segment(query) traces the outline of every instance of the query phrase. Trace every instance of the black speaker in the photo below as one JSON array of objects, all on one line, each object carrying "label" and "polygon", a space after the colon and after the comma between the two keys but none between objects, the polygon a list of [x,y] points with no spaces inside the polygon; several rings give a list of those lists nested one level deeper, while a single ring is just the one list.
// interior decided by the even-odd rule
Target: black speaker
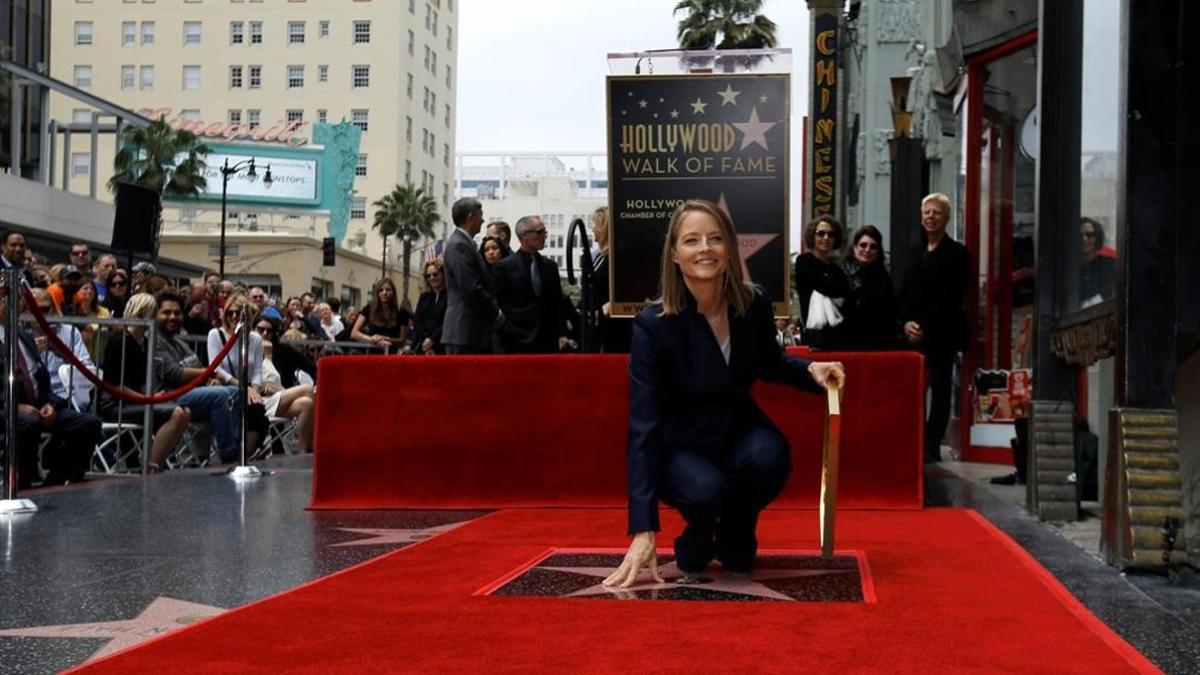
[{"label": "black speaker", "polygon": [[330,267],[335,266],[336,258],[336,240],[332,237],[323,238],[322,244],[323,260],[323,266]]},{"label": "black speaker", "polygon": [[155,191],[136,185],[122,183],[118,185],[115,203],[115,217],[112,240],[112,248],[117,251],[153,255],[157,253],[159,229],[160,197]]}]

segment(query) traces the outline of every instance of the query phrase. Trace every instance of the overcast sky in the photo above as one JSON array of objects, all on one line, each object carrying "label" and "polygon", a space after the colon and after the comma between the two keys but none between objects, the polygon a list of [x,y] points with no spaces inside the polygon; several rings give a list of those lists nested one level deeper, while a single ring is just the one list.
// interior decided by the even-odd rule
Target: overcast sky
[{"label": "overcast sky", "polygon": [[[604,81],[609,72],[606,54],[675,47],[678,16],[671,16],[676,0],[460,0],[459,42],[457,88],[457,151],[603,151],[606,142]],[[763,12],[778,25],[778,47],[793,49],[792,109],[792,203],[799,205],[801,120],[807,97],[808,12],[803,0],[765,0]],[[797,208],[793,208],[792,249],[798,248]]]}]

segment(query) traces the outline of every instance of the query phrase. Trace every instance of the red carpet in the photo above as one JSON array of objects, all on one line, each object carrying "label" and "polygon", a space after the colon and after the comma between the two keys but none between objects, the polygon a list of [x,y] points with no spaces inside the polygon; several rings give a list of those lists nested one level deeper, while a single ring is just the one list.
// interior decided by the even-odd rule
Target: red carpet
[{"label": "red carpet", "polygon": [[[489,508],[524,506],[620,507],[626,503],[625,446],[628,405],[627,356],[572,356],[403,357],[339,357],[320,361],[312,509]],[[843,509],[920,509],[922,504],[923,365],[919,354],[895,353],[820,354],[821,359],[841,359],[846,365],[848,384],[844,397],[839,507]],[[777,506],[811,508],[818,502],[824,398],[765,383],[756,389],[756,398],[791,442],[794,470]]]},{"label": "red carpet", "polygon": [[[946,672],[1157,672],[1153,666],[1080,606],[1055,580],[1012,542],[972,512],[948,509],[840,514],[838,548],[860,550],[869,560],[876,603],[768,603],[594,600],[484,596],[473,594],[533,560],[549,547],[608,548],[625,545],[623,510],[506,510],[419,544],[272,598],[230,612],[82,668],[86,673],[173,672],[494,672]],[[813,549],[817,530],[815,512],[775,511],[765,512],[759,531],[763,549]],[[666,532],[678,532],[678,520],[668,518]]]}]

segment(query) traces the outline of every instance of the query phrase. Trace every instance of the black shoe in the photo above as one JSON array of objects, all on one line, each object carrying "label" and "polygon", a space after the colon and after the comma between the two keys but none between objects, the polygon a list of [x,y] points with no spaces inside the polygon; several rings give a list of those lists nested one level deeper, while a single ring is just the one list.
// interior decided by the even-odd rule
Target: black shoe
[{"label": "black shoe", "polygon": [[999,485],[1023,485],[1024,481],[1020,477],[1018,473],[1012,472],[1014,473],[1003,476],[991,478],[989,481],[990,484]]}]

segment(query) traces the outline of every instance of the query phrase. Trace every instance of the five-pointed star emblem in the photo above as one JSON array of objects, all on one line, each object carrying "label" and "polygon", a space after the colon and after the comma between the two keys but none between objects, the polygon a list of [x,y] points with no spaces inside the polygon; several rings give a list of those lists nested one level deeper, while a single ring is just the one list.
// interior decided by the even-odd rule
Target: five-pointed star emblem
[{"label": "five-pointed star emblem", "polygon": [[641,99],[638,103],[639,103],[639,107],[643,109],[647,107],[648,103],[645,99]]},{"label": "five-pointed star emblem", "polygon": [[672,110],[670,113],[671,119],[675,119],[679,117],[679,112],[676,110]]},{"label": "five-pointed star emblem", "polygon": [[693,114],[704,114],[706,107],[708,104],[698,97],[696,101],[691,103],[693,110]]},{"label": "five-pointed star emblem", "polygon": [[748,122],[742,123],[733,123],[733,125],[743,133],[743,139],[740,149],[745,149],[750,145],[756,143],[762,146],[763,150],[769,150],[765,137],[765,133],[777,124],[777,122],[761,122],[758,117],[756,107],[753,107]]},{"label": "five-pointed star emblem", "polygon": [[768,96],[764,94],[759,97],[759,102],[762,103],[766,103],[768,100]]},{"label": "five-pointed star emblem", "polygon": [[456,528],[465,523],[455,523],[425,528],[334,528],[336,529],[361,535],[365,537],[358,539],[334,544],[330,547],[406,544],[422,541]]},{"label": "five-pointed star emblem", "polygon": [[567,566],[547,566],[542,569],[594,577],[598,579],[596,584],[568,594],[564,597],[610,596],[621,598],[633,598],[637,592],[649,591],[676,590],[683,588],[694,588],[708,592],[752,597],[770,600],[793,602],[796,598],[772,589],[762,583],[766,581],[818,576],[857,574],[857,569],[798,569],[774,568],[758,569],[749,577],[733,575],[720,571],[710,574],[706,572],[705,577],[712,580],[708,583],[686,584],[682,585],[675,582],[682,574],[674,561],[660,567],[660,574],[667,583],[657,583],[644,574],[644,580],[626,589],[603,585],[602,580],[613,573],[613,567]]},{"label": "five-pointed star emblem", "polygon": [[726,90],[717,92],[722,98],[722,106],[729,104],[737,105],[736,97],[742,92],[732,90],[731,84],[727,84]]},{"label": "five-pointed star emblem", "polygon": [[[779,233],[745,233],[737,235],[739,252],[745,282],[753,282],[747,262],[749,258],[779,236]],[[723,192],[719,195],[718,208],[732,219],[732,215]]]},{"label": "five-pointed star emblem", "polygon": [[89,660],[112,653],[225,611],[221,608],[163,597],[157,597],[142,612],[132,619],[88,623],[56,625],[0,630],[0,636],[11,637],[79,638],[108,639],[107,643],[90,656]]}]

